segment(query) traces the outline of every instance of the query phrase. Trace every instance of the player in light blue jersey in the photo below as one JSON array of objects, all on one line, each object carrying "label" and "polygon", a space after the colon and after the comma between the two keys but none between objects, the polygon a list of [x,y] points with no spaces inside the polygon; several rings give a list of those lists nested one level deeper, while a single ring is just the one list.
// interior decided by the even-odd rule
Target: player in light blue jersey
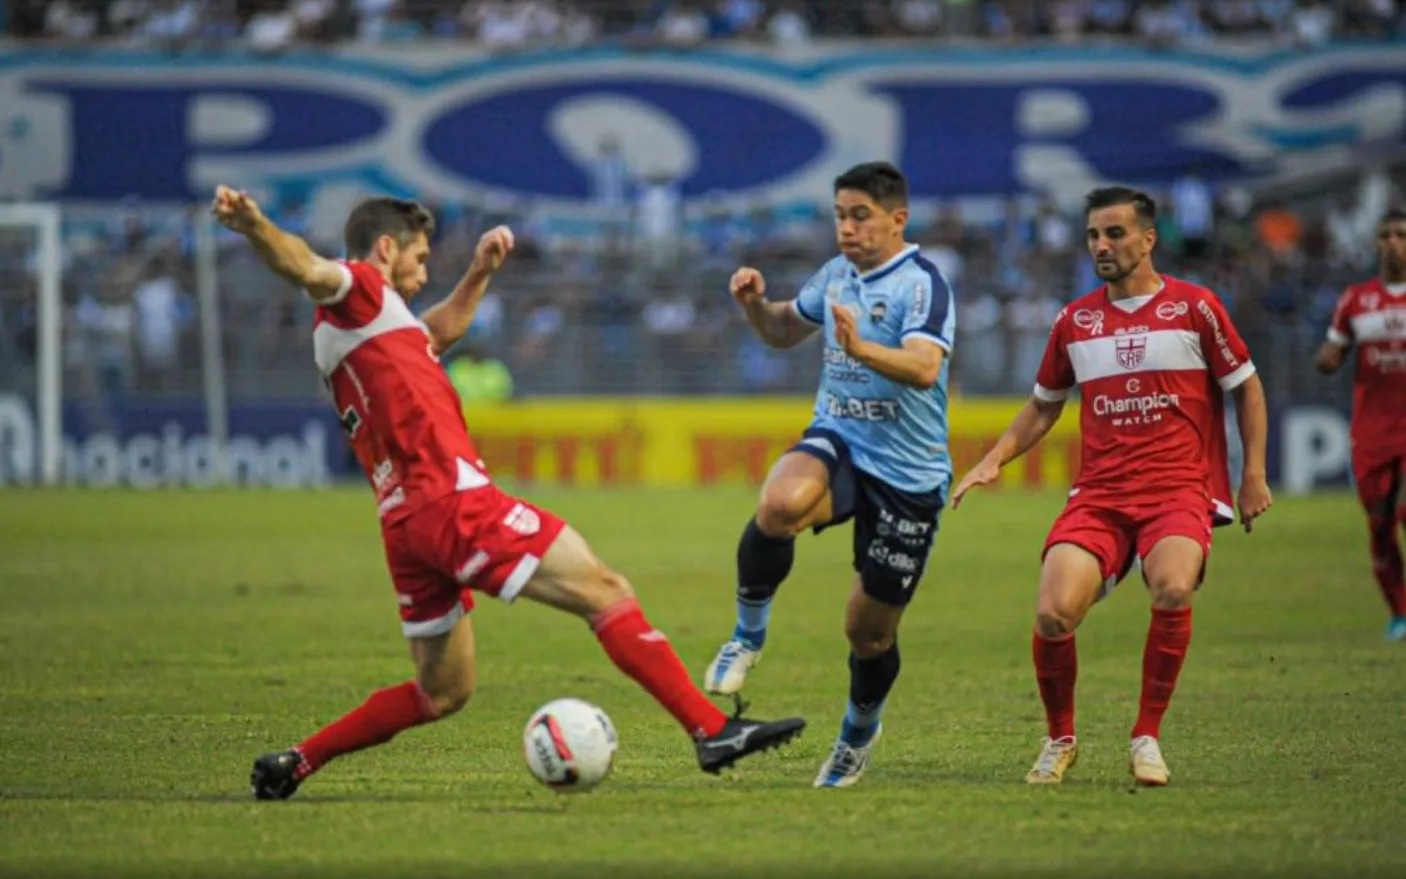
[{"label": "player in light blue jersey", "polygon": [[737,549],[737,626],[704,675],[706,690],[736,698],[765,643],[772,599],[793,565],[795,535],[853,520],[854,586],[847,606],[846,631],[851,648],[849,705],[838,739],[815,781],[816,787],[849,787],[862,775],[880,730],[881,713],[900,668],[897,634],[900,619],[923,575],[952,475],[947,440],[947,360],[953,342],[954,310],[949,286],[937,269],[903,238],[908,215],[907,183],[900,171],[887,163],[869,163],[852,168],[835,180],[836,237],[842,254],[821,267],[792,302],[767,301],[763,276],[751,267],[736,271],[730,289],[764,343],[789,349],[821,329],[826,343],[813,421],[801,440],[774,465]]}]

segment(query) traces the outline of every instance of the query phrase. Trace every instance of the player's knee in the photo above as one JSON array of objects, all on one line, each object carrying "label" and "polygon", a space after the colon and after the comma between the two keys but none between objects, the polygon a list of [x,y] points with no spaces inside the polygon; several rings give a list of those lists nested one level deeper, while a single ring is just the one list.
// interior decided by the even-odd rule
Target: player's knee
[{"label": "player's knee", "polygon": [[473,681],[468,677],[435,687],[433,691],[423,688],[430,713],[434,719],[440,719],[454,714],[464,709],[473,695]]},{"label": "player's knee", "polygon": [[633,588],[625,577],[602,563],[597,562],[591,576],[580,585],[581,597],[586,617],[593,616],[621,602],[634,596]]},{"label": "player's knee", "polygon": [[1177,574],[1149,577],[1148,584],[1154,606],[1163,609],[1177,609],[1190,605],[1196,591],[1197,579],[1196,575]]},{"label": "player's knee", "polygon": [[1040,600],[1036,613],[1035,628],[1038,634],[1046,638],[1056,638],[1065,636],[1074,632],[1082,620],[1083,614],[1072,603],[1051,599]]},{"label": "player's knee", "polygon": [[793,536],[801,530],[804,518],[809,509],[801,492],[789,491],[783,488],[768,490],[763,496],[756,513],[756,520],[761,531],[770,537],[782,537]]},{"label": "player's knee", "polygon": [[859,659],[867,659],[884,654],[891,649],[895,641],[895,633],[859,626],[847,626],[846,635],[852,651]]}]

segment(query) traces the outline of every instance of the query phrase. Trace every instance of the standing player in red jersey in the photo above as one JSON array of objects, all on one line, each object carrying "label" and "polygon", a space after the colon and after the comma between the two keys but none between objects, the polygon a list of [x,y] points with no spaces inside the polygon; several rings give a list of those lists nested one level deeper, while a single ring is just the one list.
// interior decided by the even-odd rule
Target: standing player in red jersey
[{"label": "standing player in red jersey", "polygon": [[1074,633],[1093,604],[1107,594],[1139,559],[1152,602],[1138,715],[1131,732],[1130,767],[1138,784],[1160,787],[1170,779],[1159,743],[1160,730],[1191,636],[1191,601],[1204,576],[1213,525],[1232,521],[1222,392],[1233,393],[1246,460],[1238,500],[1245,531],[1272,503],[1266,480],[1267,413],[1263,390],[1244,344],[1214,292],[1158,273],[1153,266],[1156,208],[1150,196],[1121,186],[1094,190],[1086,199],[1087,245],[1104,286],[1074,301],[1056,317],[1032,398],[988,454],[964,478],[953,495],[954,509],[970,488],[995,482],[1002,467],[1034,446],[1055,424],[1071,389],[1081,392],[1082,464],[1067,504],[1045,542],[1032,647],[1037,679],[1048,722],[1048,735],[1026,780],[1033,784],[1057,784],[1078,757],[1073,710],[1077,661]]},{"label": "standing player in red jersey", "polygon": [[416,677],[373,693],[364,704],[289,750],[258,757],[250,779],[256,799],[284,799],[332,758],[391,740],[400,731],[446,717],[466,705],[476,681],[474,639],[467,611],[474,605],[470,589],[508,601],[525,597],[583,618],[591,627],[611,660],[669,711],[694,740],[700,768],[714,774],[745,756],[789,741],[805,727],[800,717],[769,723],[727,717],[698,690],[665,636],[645,620],[627,580],[601,562],[575,530],[553,514],[502,492],[491,481],[468,434],[459,399],[437,359],[466,332],[490,280],[513,247],[512,232],[501,226],[480,238],[472,265],[447,298],[416,319],[406,304],[424,285],[433,217],[416,202],[385,198],[367,199],[352,211],[345,227],[347,262],[318,257],[302,239],[278,229],[246,194],[221,186],[216,191],[212,211],[221,223],[246,237],[271,269],[302,287],[317,304],[313,335],[315,360],[329,387],[352,446],[376,493],[386,554]]},{"label": "standing player in red jersey", "polygon": [[1320,371],[1331,374],[1343,367],[1348,347],[1357,346],[1354,399],[1351,427],[1352,470],[1358,493],[1367,514],[1374,574],[1392,615],[1386,633],[1387,641],[1406,642],[1406,580],[1403,576],[1403,556],[1396,531],[1406,527],[1406,381],[1406,210],[1395,210],[1385,215],[1378,228],[1379,277],[1347,289],[1339,299],[1326,340],[1314,361]]}]

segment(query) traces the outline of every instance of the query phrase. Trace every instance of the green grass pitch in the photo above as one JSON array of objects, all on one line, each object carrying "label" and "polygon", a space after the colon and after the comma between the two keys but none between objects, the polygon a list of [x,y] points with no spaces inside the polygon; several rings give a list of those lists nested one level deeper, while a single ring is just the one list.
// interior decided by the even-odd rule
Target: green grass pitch
[{"label": "green grass pitch", "polygon": [[[1385,615],[1369,573],[1362,516],[1348,495],[1279,502],[1252,535],[1222,529],[1196,613],[1192,650],[1163,733],[1173,786],[1134,792],[1127,776],[1127,737],[1136,705],[1148,601],[1138,581],[1125,582],[1079,631],[1081,762],[1062,789],[1031,789],[1022,783],[1043,728],[1028,652],[1039,544],[1062,499],[1053,494],[986,493],[945,518],[934,557],[902,631],[904,665],[869,774],[854,791],[814,791],[809,785],[837,727],[848,687],[841,610],[850,582],[847,533],[801,538],[796,570],[779,595],[768,652],[749,689],[755,715],[805,714],[812,726],[796,745],[749,761],[721,780],[697,772],[689,744],[670,719],[614,670],[581,623],[539,607],[482,602],[476,614],[480,687],[467,712],[332,764],[288,803],[253,803],[246,785],[251,758],[296,740],[409,672],[368,492],[349,489],[317,493],[0,493],[0,874],[18,876],[475,876],[637,875],[814,876],[1406,876],[1406,646],[1381,642]],[[734,542],[754,499],[751,491],[530,493],[569,518],[638,588],[647,611],[698,674],[731,628]],[[590,796],[561,798],[533,783],[521,761],[520,729],[534,707],[563,694],[599,702],[614,719],[623,739],[614,777]]]}]

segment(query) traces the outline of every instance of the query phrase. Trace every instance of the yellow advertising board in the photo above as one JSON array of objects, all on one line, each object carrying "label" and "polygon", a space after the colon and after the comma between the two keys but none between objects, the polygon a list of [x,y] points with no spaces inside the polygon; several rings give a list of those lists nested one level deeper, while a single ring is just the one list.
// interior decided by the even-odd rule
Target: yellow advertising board
[{"label": "yellow advertising board", "polygon": [[[760,484],[774,460],[795,442],[811,419],[811,399],[792,397],[737,397],[729,398],[595,398],[527,401],[466,407],[465,413],[470,431],[493,474],[525,483],[568,485],[638,485],[672,487]],[[1025,399],[954,399],[951,408],[951,448],[959,472],[977,460],[1005,429]],[[1034,487],[1067,486],[1078,464],[1078,413],[1069,411],[1040,446],[1004,472],[1004,485]]]}]

